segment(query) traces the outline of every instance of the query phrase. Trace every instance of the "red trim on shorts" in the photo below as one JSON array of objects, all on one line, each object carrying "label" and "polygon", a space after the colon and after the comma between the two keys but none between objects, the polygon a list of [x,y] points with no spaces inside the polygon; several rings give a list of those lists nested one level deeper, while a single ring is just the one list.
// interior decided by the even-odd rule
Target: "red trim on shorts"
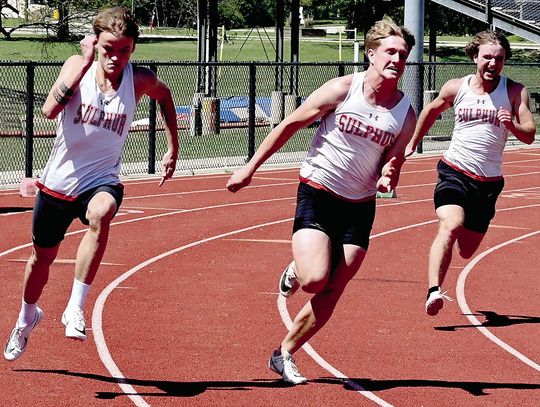
[{"label": "red trim on shorts", "polygon": [[42,191],[56,198],[67,201],[71,202],[76,201],[77,197],[70,196],[59,193],[48,188],[41,183],[42,182],[36,181],[36,186]]},{"label": "red trim on shorts", "polygon": [[443,157],[442,156],[441,160],[450,167],[455,170],[469,177],[478,181],[488,182],[492,182],[502,180],[503,176],[502,175],[498,176],[490,177],[481,176],[467,171],[460,168],[454,164]]},{"label": "red trim on shorts", "polygon": [[[49,195],[50,195],[56,198],[70,202],[73,202],[77,200],[78,196],[68,196],[50,189],[45,186],[40,182],[36,180],[36,186],[41,190]],[[121,183],[119,183],[113,186],[118,187],[123,190],[124,190],[124,185]],[[101,185],[99,186],[103,186],[105,185]]]},{"label": "red trim on shorts", "polygon": [[331,190],[327,187],[323,185],[303,177],[299,175],[299,180],[303,183],[308,185],[316,189],[325,191],[336,197],[340,199],[348,202],[355,203],[367,202],[375,199],[377,195],[360,199],[354,199],[346,198],[338,194]]}]

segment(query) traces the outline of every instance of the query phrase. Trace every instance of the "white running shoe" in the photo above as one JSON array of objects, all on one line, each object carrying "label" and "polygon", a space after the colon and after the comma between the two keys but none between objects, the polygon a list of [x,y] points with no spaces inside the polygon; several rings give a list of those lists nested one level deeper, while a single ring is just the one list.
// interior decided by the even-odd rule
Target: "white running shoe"
[{"label": "white running shoe", "polygon": [[287,298],[292,296],[298,289],[300,285],[296,276],[295,271],[295,264],[294,259],[285,269],[282,274],[280,278],[279,287],[279,291],[281,295]]},{"label": "white running shoe", "polygon": [[4,349],[4,357],[9,361],[13,361],[20,357],[24,352],[27,346],[28,340],[30,335],[33,330],[39,323],[43,318],[43,311],[38,307],[36,307],[36,313],[34,319],[31,324],[25,327],[19,327],[17,326],[13,329]]},{"label": "white running shoe", "polygon": [[62,316],[62,322],[65,326],[65,335],[66,337],[82,341],[84,341],[87,339],[86,332],[86,325],[82,309],[78,307],[70,307],[65,310]]},{"label": "white running shoe", "polygon": [[425,309],[427,314],[431,316],[437,315],[442,308],[444,304],[444,300],[453,301],[453,299],[447,295],[446,296],[446,291],[441,293],[440,287],[439,289],[428,294],[425,305]]},{"label": "white running shoe", "polygon": [[278,356],[278,350],[275,350],[271,356],[268,363],[269,368],[276,373],[282,376],[282,377],[285,382],[297,385],[298,384],[302,384],[307,382],[307,378],[301,375],[296,365],[292,355],[285,357],[280,354]]}]

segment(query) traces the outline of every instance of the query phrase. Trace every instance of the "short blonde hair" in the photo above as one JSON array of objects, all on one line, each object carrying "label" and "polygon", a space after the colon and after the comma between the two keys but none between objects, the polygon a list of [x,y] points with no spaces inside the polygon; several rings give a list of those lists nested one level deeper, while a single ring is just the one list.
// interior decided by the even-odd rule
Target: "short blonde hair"
[{"label": "short blonde hair", "polygon": [[375,49],[379,47],[381,40],[391,36],[398,36],[404,39],[408,47],[409,54],[416,42],[414,36],[406,27],[398,26],[391,18],[386,18],[376,22],[371,28],[366,35],[364,45],[366,54],[369,49]]},{"label": "short blonde hair", "polygon": [[98,36],[102,32],[109,32],[117,36],[122,35],[132,38],[136,42],[139,36],[139,27],[129,9],[122,7],[112,7],[100,11],[93,21],[93,30],[95,35]]}]

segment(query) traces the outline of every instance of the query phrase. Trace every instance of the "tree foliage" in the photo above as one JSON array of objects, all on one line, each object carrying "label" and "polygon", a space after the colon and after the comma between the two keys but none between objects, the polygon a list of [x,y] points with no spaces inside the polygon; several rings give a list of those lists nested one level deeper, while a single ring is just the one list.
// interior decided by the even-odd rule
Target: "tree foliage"
[{"label": "tree foliage", "polygon": [[[124,6],[132,9],[138,22],[145,27],[153,21],[154,26],[169,27],[183,27],[196,28],[197,18],[197,0],[49,0],[41,15],[37,15],[30,21],[21,21],[20,25],[7,29],[0,24],[0,32],[8,39],[15,30],[25,27],[39,27],[50,36],[62,40],[67,40],[83,35],[99,9],[112,6]],[[385,15],[392,17],[399,24],[403,24],[404,0],[385,1],[381,0],[301,0],[300,4],[304,7],[305,15],[311,16],[316,20],[338,19],[346,22],[347,28],[352,29],[356,28],[359,33],[365,33],[374,23]],[[218,0],[219,25],[225,25],[227,29],[235,28],[266,27],[275,26],[275,0]],[[428,0],[426,0],[426,34],[429,30],[430,14],[434,14],[437,22],[437,34],[460,35],[468,35],[485,28],[485,24],[436,4],[431,7]],[[285,17],[290,14],[290,1],[285,1]],[[8,0],[0,0],[3,11],[9,8]],[[58,10],[60,18],[56,21],[51,18],[53,10]]]}]

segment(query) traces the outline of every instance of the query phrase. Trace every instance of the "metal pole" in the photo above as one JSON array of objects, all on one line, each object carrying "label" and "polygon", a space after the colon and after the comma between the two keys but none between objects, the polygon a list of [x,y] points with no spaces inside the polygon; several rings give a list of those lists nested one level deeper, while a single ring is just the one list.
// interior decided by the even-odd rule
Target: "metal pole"
[{"label": "metal pole", "polygon": [[[217,43],[218,9],[218,0],[209,0],[209,17],[208,21],[209,29],[209,39],[208,60],[211,62],[217,62]],[[217,91],[216,87],[217,85],[216,74],[217,70],[215,65],[211,65],[209,71],[209,95],[212,97],[216,97]]]},{"label": "metal pole", "polygon": [[25,167],[25,176],[31,179],[33,172],[33,133],[34,111],[34,89],[35,67],[32,63],[28,63],[26,71],[27,71],[27,75],[26,92],[27,96],[26,105],[26,130],[25,134],[26,140]]},{"label": "metal pole", "polygon": [[[284,0],[276,0],[276,6],[275,10],[276,16],[276,25],[275,29],[276,33],[276,50],[275,61],[280,64],[283,62],[284,46]],[[275,91],[283,91],[283,65],[276,66],[275,79]]]},{"label": "metal pole", "polygon": [[405,0],[404,19],[404,26],[412,32],[416,40],[416,44],[412,49],[409,55],[408,61],[416,63],[407,67],[403,76],[403,89],[410,99],[413,108],[418,116],[423,108],[423,63],[424,17],[424,0]]},{"label": "metal pole", "polygon": [[256,66],[254,63],[250,63],[249,68],[249,90],[248,129],[248,161],[252,158],[255,152],[255,112],[256,90]]},{"label": "metal pole", "polygon": [[300,23],[299,4],[299,0],[291,0],[291,21],[290,25],[291,31],[291,63],[290,90],[290,94],[298,94],[298,67],[296,64],[299,60],[299,31]]},{"label": "metal pole", "polygon": [[[198,7],[197,22],[198,38],[198,42],[197,59],[199,63],[206,62],[206,46],[207,24],[207,5],[206,0],[198,0],[197,3]],[[204,92],[205,76],[205,72],[203,67],[199,64],[198,70],[197,83],[197,87],[196,92]]]},{"label": "metal pole", "polygon": [[486,3],[486,8],[485,15],[487,24],[488,22],[489,28],[490,30],[494,30],[493,18],[491,10],[491,0],[487,0]]},{"label": "metal pole", "polygon": [[[156,100],[151,98],[149,105],[149,129],[148,152],[148,174],[155,174],[156,170],[155,164],[156,158],[156,123],[157,113],[156,115],[157,107]],[[157,65],[150,65],[150,69],[157,74]]]}]

